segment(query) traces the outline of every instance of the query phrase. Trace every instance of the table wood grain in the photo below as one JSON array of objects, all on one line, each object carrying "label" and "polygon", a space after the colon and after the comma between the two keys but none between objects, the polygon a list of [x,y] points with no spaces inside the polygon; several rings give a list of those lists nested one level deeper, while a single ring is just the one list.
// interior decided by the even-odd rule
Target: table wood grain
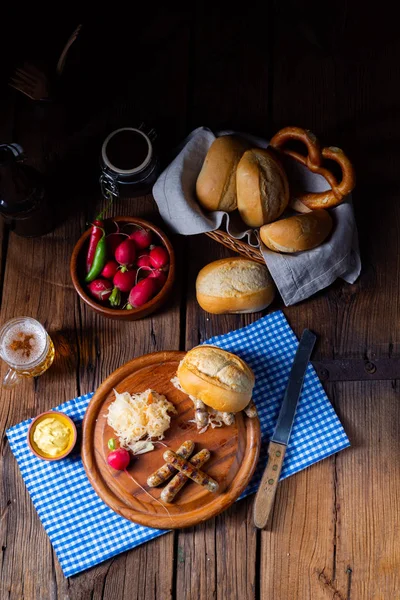
[{"label": "table wood grain", "polygon": [[[101,24],[83,23],[81,46],[75,45],[87,62],[75,55],[66,69],[65,105],[36,106],[5,86],[16,60],[38,53],[48,59],[56,28],[49,32],[41,21],[35,28],[10,18],[8,37],[23,39],[15,55],[8,53],[1,67],[0,140],[22,143],[31,162],[52,176],[54,200],[65,217],[52,234],[35,239],[18,238],[0,223],[0,280],[1,322],[23,313],[39,319],[54,338],[58,354],[53,367],[38,380],[1,393],[0,410],[0,530],[2,554],[0,565],[0,598],[12,600],[176,600],[270,599],[275,600],[398,600],[400,596],[400,416],[398,360],[400,356],[399,227],[400,44],[395,17],[389,9],[370,11],[361,0],[337,5],[328,19],[320,3],[285,0],[279,3],[267,2],[260,11],[249,5],[240,10],[206,9],[201,2],[181,11],[141,7],[134,23],[110,22],[107,38]],[[359,179],[354,197],[363,264],[362,276],[353,286],[339,281],[313,298],[286,309],[277,299],[271,309],[283,309],[297,335],[307,326],[320,336],[314,357],[320,373],[326,364],[323,384],[349,436],[352,447],[288,479],[279,486],[269,529],[257,532],[252,523],[252,498],[246,499],[202,526],[170,533],[66,580],[27,492],[4,434],[7,428],[72,397],[94,390],[113,370],[134,357],[153,351],[187,349],[215,334],[227,332],[256,320],[260,315],[211,316],[201,311],[195,300],[194,283],[198,270],[210,261],[230,254],[207,236],[171,237],[177,254],[178,279],[174,296],[161,313],[127,324],[104,320],[80,302],[69,279],[68,262],[74,243],[103,204],[97,187],[98,167],[95,152],[81,156],[87,140],[118,124],[143,119],[155,122],[163,151],[168,151],[196,125],[237,129],[269,137],[286,124],[313,129],[323,143],[339,145],[353,158]],[[161,222],[151,195],[142,198],[121,200],[116,212]],[[343,361],[357,361],[353,382],[329,376],[329,368],[338,374]],[[382,363],[385,367],[381,379],[375,379]]]}]

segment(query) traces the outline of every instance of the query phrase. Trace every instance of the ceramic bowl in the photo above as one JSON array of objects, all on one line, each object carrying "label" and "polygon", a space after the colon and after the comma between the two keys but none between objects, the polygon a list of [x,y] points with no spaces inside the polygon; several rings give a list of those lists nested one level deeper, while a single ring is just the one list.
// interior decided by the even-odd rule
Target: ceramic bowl
[{"label": "ceramic bowl", "polygon": [[[35,455],[43,460],[50,461],[57,461],[63,459],[71,453],[76,443],[77,437],[77,429],[72,419],[62,412],[56,411],[47,411],[34,418],[29,427],[27,436],[28,444],[31,450]],[[36,444],[33,439],[34,432],[37,425],[46,418],[53,417],[58,419],[70,429],[72,433],[71,441],[65,451],[61,454],[55,457],[48,455],[40,450],[40,449]]]},{"label": "ceramic bowl", "polygon": [[73,284],[77,293],[80,297],[91,309],[107,318],[125,321],[131,321],[143,318],[156,311],[164,304],[170,295],[175,278],[175,257],[173,248],[171,243],[163,231],[153,224],[147,221],[134,217],[122,217],[124,216],[105,220],[105,228],[110,230],[115,229],[115,222],[121,227],[128,224],[136,225],[139,227],[151,230],[161,241],[169,253],[170,264],[167,279],[164,285],[158,293],[147,303],[140,307],[129,310],[117,308],[113,308],[109,305],[99,303],[88,294],[86,286],[84,283],[85,271],[85,260],[91,231],[91,227],[83,234],[76,244],[73,251],[70,263],[70,272]]}]

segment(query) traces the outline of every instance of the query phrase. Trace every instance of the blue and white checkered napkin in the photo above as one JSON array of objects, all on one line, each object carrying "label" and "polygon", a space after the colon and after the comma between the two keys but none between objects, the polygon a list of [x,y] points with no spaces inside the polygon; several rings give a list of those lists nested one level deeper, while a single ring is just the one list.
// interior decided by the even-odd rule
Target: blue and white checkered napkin
[{"label": "blue and white checkered napkin", "polygon": [[[79,454],[57,462],[46,462],[34,456],[27,445],[28,420],[9,429],[7,434],[11,448],[17,460],[24,480],[43,525],[51,541],[65,575],[70,576],[165,533],[165,531],[147,528],[128,521],[111,510],[95,493],[87,478]],[[274,428],[297,345],[297,341],[282,312],[275,312],[242,329],[210,339],[206,342],[236,353],[249,363],[256,375],[256,384],[253,397],[257,406],[262,430],[263,448],[259,464],[254,477],[242,497],[255,491],[266,461],[267,442]],[[312,464],[349,446],[349,441],[311,365],[309,364],[282,473],[282,479]],[[93,393],[65,402],[56,408],[70,416],[79,427]]]}]

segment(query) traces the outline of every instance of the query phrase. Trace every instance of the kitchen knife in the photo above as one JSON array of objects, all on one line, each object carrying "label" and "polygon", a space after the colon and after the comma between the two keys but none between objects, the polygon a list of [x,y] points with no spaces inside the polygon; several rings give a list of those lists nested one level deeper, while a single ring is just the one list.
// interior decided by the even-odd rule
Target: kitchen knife
[{"label": "kitchen knife", "polygon": [[287,446],[288,445],[305,374],[316,339],[316,335],[307,329],[304,330],[297,349],[290,373],[288,382],[276,426],[268,447],[268,461],[259,487],[256,495],[254,507],[254,522],[257,527],[262,529],[266,526],[272,506],[284,459]]}]

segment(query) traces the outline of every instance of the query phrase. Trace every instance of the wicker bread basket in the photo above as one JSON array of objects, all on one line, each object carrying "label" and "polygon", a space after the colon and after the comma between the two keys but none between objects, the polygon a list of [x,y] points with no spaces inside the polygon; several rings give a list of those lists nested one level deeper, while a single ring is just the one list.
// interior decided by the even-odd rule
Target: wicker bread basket
[{"label": "wicker bread basket", "polygon": [[219,230],[208,232],[205,234],[234,252],[238,253],[245,257],[249,259],[260,263],[265,264],[263,257],[259,248],[256,248],[251,246],[245,242],[234,238],[226,232]]},{"label": "wicker bread basket", "polygon": [[[351,162],[341,149],[334,147],[321,148],[317,138],[311,131],[295,127],[288,127],[281,130],[271,139],[270,145],[276,152],[290,157],[307,167],[312,172],[323,176],[332,188],[324,192],[315,193],[296,191],[296,195],[291,202],[291,207],[299,212],[306,212],[319,208],[331,208],[340,204],[353,189],[355,185],[355,173]],[[216,230],[205,233],[211,238],[225,246],[229,249],[251,260],[264,264],[264,259],[259,248],[253,247],[241,240],[234,238],[226,232],[221,230]],[[330,170],[322,164],[327,159],[336,162],[341,169],[342,177],[340,183]],[[288,143],[293,140],[303,142],[308,152],[305,156],[286,147]]]}]

